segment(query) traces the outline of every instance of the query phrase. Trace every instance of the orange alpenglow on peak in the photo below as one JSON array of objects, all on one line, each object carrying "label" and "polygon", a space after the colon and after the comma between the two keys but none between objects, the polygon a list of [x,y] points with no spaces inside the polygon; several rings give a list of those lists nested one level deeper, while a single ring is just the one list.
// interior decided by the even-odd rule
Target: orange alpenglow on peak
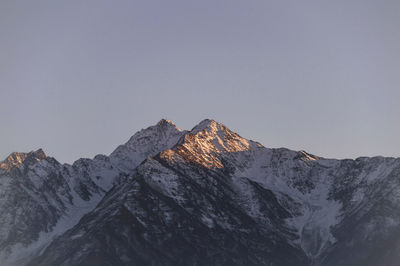
[{"label": "orange alpenglow on peak", "polygon": [[0,169],[2,169],[6,171],[10,171],[13,167],[18,167],[23,164],[23,163],[26,159],[31,158],[34,160],[39,161],[47,157],[43,150],[41,149],[37,149],[39,150],[29,152],[29,153],[14,152],[9,155],[4,161],[0,163]]}]

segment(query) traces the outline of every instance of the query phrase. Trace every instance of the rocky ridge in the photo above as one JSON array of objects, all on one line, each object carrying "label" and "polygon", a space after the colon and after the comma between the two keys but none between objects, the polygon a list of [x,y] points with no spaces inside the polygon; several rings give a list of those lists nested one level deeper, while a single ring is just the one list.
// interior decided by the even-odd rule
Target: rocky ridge
[{"label": "rocky ridge", "polygon": [[244,139],[219,122],[206,119],[189,131],[180,130],[170,120],[162,120],[156,125],[136,133],[127,143],[118,147],[110,156],[99,155],[92,159],[80,159],[72,165],[62,165],[39,150],[28,154],[13,154],[0,165],[0,209],[4,215],[0,219],[0,249],[5,265],[250,265],[338,265],[393,265],[398,257],[400,214],[398,206],[400,186],[400,159],[376,157],[370,158],[362,157],[355,160],[338,160],[321,158],[303,151],[293,151],[286,149],[269,149],[256,142]]}]

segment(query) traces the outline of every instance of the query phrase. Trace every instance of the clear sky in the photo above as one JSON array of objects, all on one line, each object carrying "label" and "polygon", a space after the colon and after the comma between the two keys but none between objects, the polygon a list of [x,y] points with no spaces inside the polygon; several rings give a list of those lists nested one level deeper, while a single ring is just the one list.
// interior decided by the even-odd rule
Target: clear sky
[{"label": "clear sky", "polygon": [[319,156],[345,158],[380,155],[400,157],[400,0],[316,0],[236,1],[204,0],[200,1],[184,0],[155,1],[109,0],[0,0],[0,159],[15,151],[29,151],[40,147],[62,162],[71,162],[80,157],[91,157],[99,153],[108,154],[138,130],[156,123],[164,117],[174,121],[180,128],[189,129],[206,117],[222,122],[244,137],[256,140],[268,147],[285,147],[297,150],[304,149]]}]

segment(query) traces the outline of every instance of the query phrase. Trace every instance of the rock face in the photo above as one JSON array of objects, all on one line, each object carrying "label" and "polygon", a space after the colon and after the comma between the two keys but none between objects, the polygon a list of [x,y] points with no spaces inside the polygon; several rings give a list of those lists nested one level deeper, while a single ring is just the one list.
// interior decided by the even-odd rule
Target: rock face
[{"label": "rock face", "polygon": [[285,149],[269,149],[256,142],[247,140],[215,121],[206,119],[189,131],[183,131],[168,120],[161,120],[158,124],[138,132],[125,144],[118,147],[110,156],[99,155],[92,159],[80,159],[72,165],[62,165],[41,151],[11,154],[0,166],[0,248],[2,265],[299,265],[398,265],[400,244],[400,159],[379,157],[350,160],[324,159],[305,152]]}]

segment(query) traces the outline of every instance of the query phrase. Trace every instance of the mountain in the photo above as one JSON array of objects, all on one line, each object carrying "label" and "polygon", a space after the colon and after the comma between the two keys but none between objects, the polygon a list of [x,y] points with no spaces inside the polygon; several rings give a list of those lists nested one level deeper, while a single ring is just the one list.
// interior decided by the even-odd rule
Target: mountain
[{"label": "mountain", "polygon": [[62,165],[41,150],[29,153],[12,153],[0,166],[0,241],[1,259],[4,265],[298,265],[398,265],[400,244],[400,159],[379,157],[344,160],[326,159],[305,152],[285,149],[269,149],[256,142],[243,138],[220,123],[206,119],[189,131],[181,130],[168,120],[164,119],[158,123],[133,135],[131,139],[108,156],[99,155],[92,159],[80,159],[72,165]]},{"label": "mountain", "polygon": [[71,165],[61,164],[53,158],[47,157],[41,149],[28,153],[12,153],[7,159],[0,163],[0,210],[2,214],[0,218],[0,261],[5,265],[24,265],[27,259],[35,255],[48,245],[55,236],[59,235],[76,224],[83,215],[93,209],[117,180],[122,180],[126,175],[125,162],[129,161],[131,167],[135,167],[148,156],[152,156],[169,147],[171,139],[165,137],[168,132],[172,137],[178,134],[184,134],[171,121],[161,120],[158,124],[135,134],[126,144],[119,147],[109,156],[98,155],[93,159],[79,159]]}]

